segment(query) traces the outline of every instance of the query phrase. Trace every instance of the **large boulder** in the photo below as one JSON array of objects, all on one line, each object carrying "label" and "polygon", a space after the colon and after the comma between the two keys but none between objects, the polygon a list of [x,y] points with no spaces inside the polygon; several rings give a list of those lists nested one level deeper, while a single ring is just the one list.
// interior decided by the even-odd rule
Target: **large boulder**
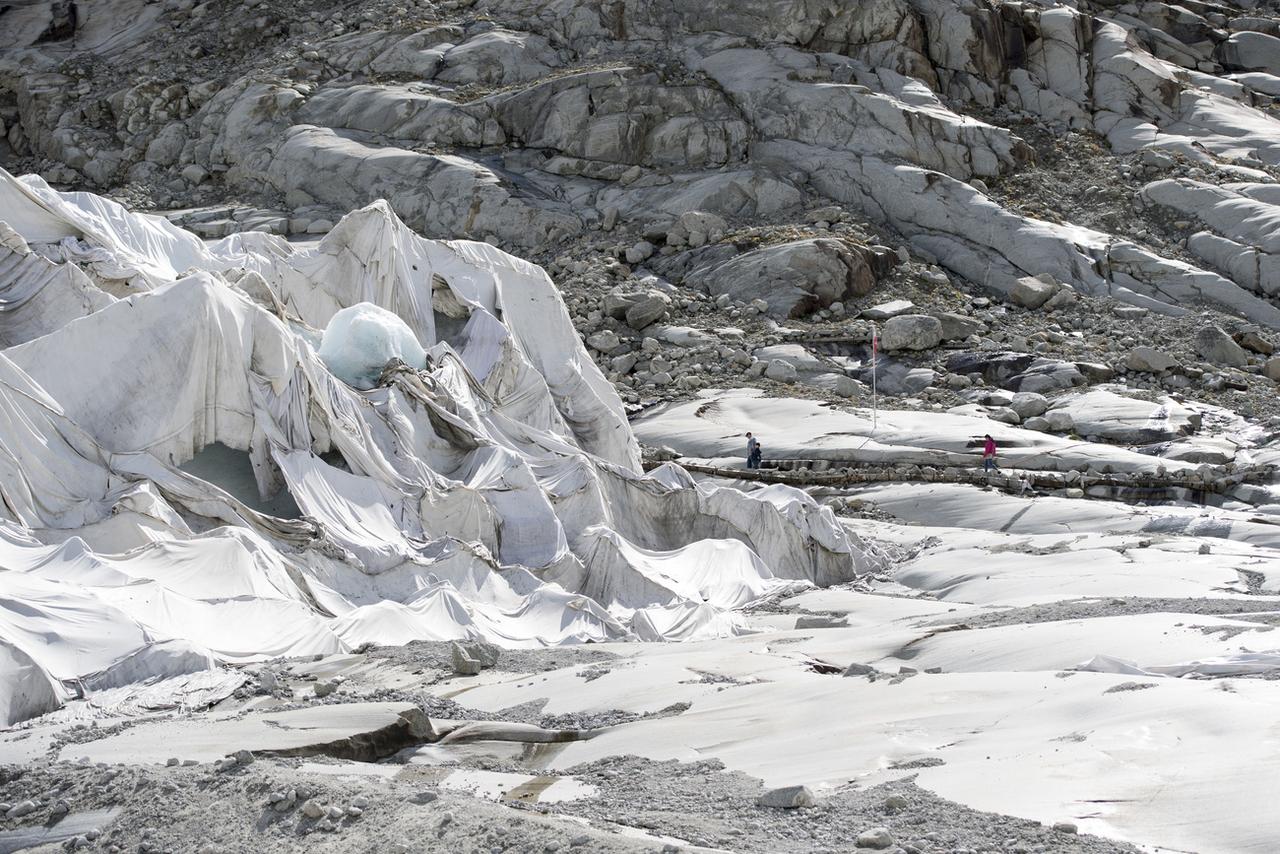
[{"label": "large boulder", "polygon": [[1025,419],[1040,416],[1047,410],[1049,405],[1047,400],[1043,395],[1032,392],[1019,392],[1012,397],[1010,406],[1021,419]]},{"label": "large boulder", "polygon": [[899,299],[866,308],[861,313],[862,317],[875,321],[884,321],[900,315],[911,313],[915,306],[911,301],[903,299]]},{"label": "large boulder", "polygon": [[1060,290],[1060,285],[1044,277],[1022,277],[1015,282],[1010,294],[1011,302],[1029,309],[1038,309],[1051,299]]},{"label": "large boulder", "polygon": [[145,159],[149,162],[164,166],[169,166],[178,162],[183,146],[186,141],[186,130],[183,124],[174,122],[165,126],[151,141],[147,146],[145,152]]},{"label": "large boulder", "polygon": [[757,804],[762,807],[789,809],[811,807],[816,804],[816,799],[812,791],[807,786],[790,786],[766,791],[757,799]]},{"label": "large boulder", "polygon": [[966,351],[949,356],[946,369],[952,373],[966,375],[974,373],[981,374],[986,383],[1010,390],[1040,394],[1087,384],[1088,380],[1080,364],[1042,357],[1035,354],[1004,351]]},{"label": "large boulder", "polygon": [[1242,367],[1247,364],[1247,353],[1220,327],[1208,325],[1199,329],[1194,336],[1194,345],[1197,353],[1207,361],[1216,365]]},{"label": "large boulder", "polygon": [[945,365],[950,373],[965,375],[977,373],[982,375],[984,381],[989,384],[1003,387],[1012,377],[1021,373],[1037,358],[1034,354],[1008,351],[966,351],[952,354]]},{"label": "large boulder", "polygon": [[1233,334],[1233,339],[1245,349],[1261,355],[1271,355],[1275,350],[1275,345],[1255,329],[1246,329]]},{"label": "large boulder", "polygon": [[1068,432],[1074,429],[1074,418],[1070,412],[1064,409],[1051,410],[1046,413],[1045,418],[1049,430],[1055,432]]},{"label": "large boulder", "polygon": [[773,359],[767,363],[767,366],[764,372],[764,376],[769,379],[781,382],[793,382],[797,379],[798,375],[796,368],[790,363],[779,359]]},{"label": "large boulder", "polygon": [[943,339],[948,341],[968,338],[970,335],[979,334],[984,330],[985,324],[980,320],[961,314],[939,311],[933,311],[929,313],[941,322]]},{"label": "large boulder", "polygon": [[1022,372],[1010,378],[1006,387],[1014,391],[1032,393],[1042,393],[1067,389],[1087,384],[1087,380],[1074,363],[1045,358],[1038,358]]},{"label": "large boulder", "polygon": [[867,849],[885,849],[891,847],[894,843],[894,838],[888,829],[881,827],[875,827],[862,832],[856,839],[856,848]]},{"label": "large boulder", "polygon": [[875,285],[875,278],[865,253],[845,241],[828,238],[816,238],[765,247],[750,251],[726,261],[694,270],[686,277],[685,284],[703,288],[713,295],[727,294],[737,301],[744,302],[761,299],[767,304],[766,314],[777,319],[803,316],[837,301],[845,301],[865,295]]},{"label": "large boulder", "polygon": [[667,245],[676,246],[687,245],[696,248],[709,243],[716,243],[722,239],[728,227],[724,219],[715,214],[701,211],[685,211],[667,231],[666,238]]},{"label": "large boulder", "polygon": [[[874,384],[879,393],[889,395],[904,395],[917,394],[937,382],[937,373],[929,368],[916,368],[892,358],[878,360],[874,373]],[[873,383],[873,371],[869,366],[858,372],[857,379],[870,389]]]},{"label": "large boulder", "polygon": [[916,314],[917,315],[899,315],[884,322],[880,336],[881,347],[887,351],[910,350],[922,350],[934,348],[941,342],[943,335],[941,322],[933,316]]},{"label": "large boulder", "polygon": [[[550,73],[553,67],[560,64],[556,52],[544,37],[527,33],[497,28],[466,39],[442,52],[437,66],[424,70],[435,71],[435,79],[462,85],[471,84],[506,85],[536,80]],[[421,67],[433,52],[420,48],[402,51],[406,57],[421,57],[418,68],[407,73],[423,74]]]},{"label": "large boulder", "polygon": [[605,296],[601,308],[605,315],[624,322],[633,329],[640,330],[665,317],[670,307],[670,298],[660,291],[652,289],[632,292],[616,291]]},{"label": "large boulder", "polygon": [[840,373],[831,372],[806,377],[803,381],[807,385],[827,391],[841,397],[855,397],[867,390],[863,384],[852,378]]},{"label": "large boulder", "polygon": [[651,295],[630,306],[625,313],[625,321],[630,328],[637,330],[641,330],[666,316],[670,302],[666,297],[658,295]]},{"label": "large boulder", "polygon": [[1080,435],[1090,439],[1129,444],[1142,444],[1169,441],[1194,431],[1200,421],[1194,412],[1169,399],[1155,402],[1120,395],[1110,391],[1096,389],[1081,394],[1059,397],[1046,414],[1052,429],[1059,429],[1067,423]]},{"label": "large boulder", "polygon": [[839,367],[831,360],[810,351],[801,344],[778,344],[758,348],[752,351],[752,355],[758,360],[768,363],[777,360],[790,364],[800,376],[814,376],[838,371]]},{"label": "large boulder", "polygon": [[1114,377],[1116,372],[1111,366],[1103,363],[1085,362],[1075,362],[1074,364],[1077,370],[1085,377],[1088,382],[1095,383],[1110,382]]},{"label": "large boulder", "polygon": [[1280,38],[1262,33],[1246,31],[1233,33],[1218,47],[1218,58],[1225,65],[1236,70],[1259,71],[1280,77]]},{"label": "large boulder", "polygon": [[623,344],[620,338],[614,331],[606,329],[597,332],[587,337],[586,342],[587,346],[601,353],[608,355],[615,354],[623,348]]}]

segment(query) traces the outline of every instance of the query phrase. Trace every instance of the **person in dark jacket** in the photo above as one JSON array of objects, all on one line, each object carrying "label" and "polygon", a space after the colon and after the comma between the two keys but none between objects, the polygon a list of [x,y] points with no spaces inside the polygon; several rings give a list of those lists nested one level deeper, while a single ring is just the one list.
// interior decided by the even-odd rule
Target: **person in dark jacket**
[{"label": "person in dark jacket", "polygon": [[759,469],[761,464],[763,451],[762,446],[758,441],[755,446],[751,460],[751,467],[755,469]]}]

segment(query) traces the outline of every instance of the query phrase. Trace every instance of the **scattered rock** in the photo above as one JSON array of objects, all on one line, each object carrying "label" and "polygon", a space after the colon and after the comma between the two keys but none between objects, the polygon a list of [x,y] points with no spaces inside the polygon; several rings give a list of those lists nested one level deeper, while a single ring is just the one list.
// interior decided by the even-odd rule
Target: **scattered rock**
[{"label": "scattered rock", "polygon": [[462,675],[478,675],[482,669],[482,665],[480,661],[474,658],[459,643],[452,643],[451,648],[451,662],[455,674]]},{"label": "scattered rock", "polygon": [[942,327],[942,339],[948,341],[965,339],[972,335],[979,335],[984,331],[985,325],[979,320],[963,315],[950,312],[933,311],[929,313],[938,319]]},{"label": "scattered rock", "polygon": [[889,796],[884,800],[883,805],[884,810],[888,812],[899,812],[908,807],[908,800],[903,796],[898,794],[894,794]]},{"label": "scattered rock", "polygon": [[1044,414],[1050,431],[1063,433],[1068,432],[1074,429],[1074,419],[1070,412],[1062,410],[1051,410]]},{"label": "scattered rock", "polygon": [[767,304],[767,315],[779,319],[804,316],[839,301],[843,303],[870,292],[875,283],[875,275],[863,251],[842,240],[817,238],[769,246],[750,251],[729,259],[699,267],[686,276],[685,284],[703,288],[714,296],[727,295],[745,303],[759,298]]},{"label": "scattered rock", "polygon": [[1021,426],[1025,429],[1032,430],[1039,432],[1049,432],[1053,431],[1047,418],[1036,416],[1027,418],[1023,419]]},{"label": "scattered rock", "polygon": [[1048,400],[1042,395],[1034,392],[1019,392],[1013,395],[1010,406],[1017,414],[1021,420],[1042,415],[1047,411],[1049,404]]},{"label": "scattered rock", "polygon": [[663,297],[655,295],[646,298],[632,305],[626,311],[625,318],[627,325],[633,329],[640,330],[656,322],[666,316],[668,311],[668,301]]},{"label": "scattered rock", "polygon": [[654,253],[656,248],[650,241],[645,240],[637,243],[625,251],[625,258],[628,264],[635,265],[640,263],[650,258]]},{"label": "scattered rock", "polygon": [[777,788],[764,792],[757,800],[758,805],[765,807],[789,809],[814,806],[816,802],[813,792],[805,785]]},{"label": "scattered rock", "polygon": [[885,849],[894,844],[894,838],[887,828],[881,827],[875,827],[862,832],[858,836],[856,842],[857,848]]},{"label": "scattered rock", "polygon": [[611,354],[619,348],[622,342],[616,333],[611,330],[602,330],[591,335],[585,340],[589,347],[607,355]]},{"label": "scattered rock", "polygon": [[1257,330],[1246,330],[1232,335],[1233,339],[1245,349],[1263,355],[1271,355],[1276,347],[1268,340],[1262,337]]},{"label": "scattered rock", "polygon": [[1017,279],[1009,295],[1012,302],[1028,309],[1039,309],[1058,292],[1060,285],[1053,281],[1040,276],[1034,277],[1024,277]]},{"label": "scattered rock", "polygon": [[768,362],[764,372],[766,378],[780,382],[794,382],[797,378],[797,370],[791,363],[778,359],[773,359]]},{"label": "scattered rock", "polygon": [[889,302],[880,304],[863,310],[861,316],[870,320],[883,321],[911,312],[916,306],[908,300],[894,300]]},{"label": "scattered rock", "polygon": [[1194,338],[1195,349],[1205,359],[1214,364],[1235,367],[1242,367],[1247,364],[1247,354],[1227,333],[1217,326],[1207,325],[1197,331]]},{"label": "scattered rock", "polygon": [[1137,346],[1129,351],[1125,359],[1125,365],[1129,370],[1142,372],[1157,373],[1172,369],[1178,365],[1178,360],[1170,354],[1145,346]]}]

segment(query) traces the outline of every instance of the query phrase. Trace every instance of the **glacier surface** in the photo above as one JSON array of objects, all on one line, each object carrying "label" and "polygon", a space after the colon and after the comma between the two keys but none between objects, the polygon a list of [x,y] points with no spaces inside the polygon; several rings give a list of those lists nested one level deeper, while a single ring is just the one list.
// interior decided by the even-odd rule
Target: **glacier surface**
[{"label": "glacier surface", "polygon": [[730,636],[749,631],[733,610],[782,591],[849,581],[877,566],[878,554],[802,491],[783,487],[759,496],[696,482],[675,465],[646,475],[620,400],[585,352],[553,283],[541,269],[483,243],[431,241],[412,233],[382,201],[351,213],[321,240],[297,245],[267,234],[240,234],[209,244],[157,217],[136,214],[103,197],[54,191],[40,179],[0,173],[1,238],[10,273],[0,285],[0,474],[0,724],[14,724],[95,692],[276,657],[343,652],[367,643],[398,644],[417,639],[481,639],[512,647],[623,640],[677,640]]}]

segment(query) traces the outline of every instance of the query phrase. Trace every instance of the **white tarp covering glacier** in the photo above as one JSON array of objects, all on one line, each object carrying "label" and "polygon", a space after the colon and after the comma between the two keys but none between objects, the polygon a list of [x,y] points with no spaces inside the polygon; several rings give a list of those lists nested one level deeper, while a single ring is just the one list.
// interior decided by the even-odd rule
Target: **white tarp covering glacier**
[{"label": "white tarp covering glacier", "polygon": [[[482,243],[429,241],[414,234],[381,202],[353,212],[317,243],[293,244],[266,234],[241,234],[209,245],[167,222],[88,194],[55,192],[39,179],[0,172],[0,419],[0,725],[24,720],[96,691],[278,656],[340,652],[368,642],[397,644],[416,639],[484,639],[512,647],[629,639],[664,640],[712,637],[746,631],[733,609],[784,589],[844,582],[873,567],[875,554],[806,494],[782,487],[752,496],[695,482],[674,465],[645,476],[619,398],[584,351],[554,285],[542,270]],[[287,519],[253,509],[286,489],[300,512]],[[215,444],[227,470],[182,467]]]}]

